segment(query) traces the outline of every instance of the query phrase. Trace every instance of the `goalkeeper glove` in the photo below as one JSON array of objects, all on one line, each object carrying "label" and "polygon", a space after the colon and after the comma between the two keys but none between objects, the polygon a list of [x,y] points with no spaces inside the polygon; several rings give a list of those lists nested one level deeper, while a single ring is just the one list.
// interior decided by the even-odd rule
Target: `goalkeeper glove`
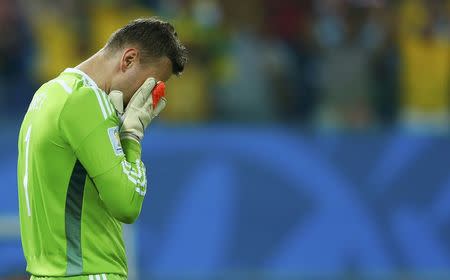
[{"label": "goalkeeper glove", "polygon": [[155,78],[148,78],[138,90],[137,89],[124,111],[123,106],[123,93],[116,90],[111,91],[109,95],[109,99],[116,109],[117,113],[121,119],[120,136],[123,139],[132,139],[140,142],[144,136],[144,130],[150,123],[166,106],[166,99],[164,96],[164,92],[165,86],[163,82],[159,82],[156,84]]}]

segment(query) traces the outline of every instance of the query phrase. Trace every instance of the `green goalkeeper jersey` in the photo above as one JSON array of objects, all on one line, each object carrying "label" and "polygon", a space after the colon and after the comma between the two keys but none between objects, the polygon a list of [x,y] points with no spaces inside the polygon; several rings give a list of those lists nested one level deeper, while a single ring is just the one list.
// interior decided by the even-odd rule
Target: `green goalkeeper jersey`
[{"label": "green goalkeeper jersey", "polygon": [[63,276],[86,275],[108,273],[127,276],[127,265],[122,230],[122,223],[132,223],[139,215],[146,191],[146,175],[145,168],[141,160],[141,148],[138,142],[131,140],[120,140],[118,131],[120,120],[106,95],[89,76],[77,69],[66,69],[60,76],[46,83],[35,93],[21,126],[18,143],[18,185],[21,238],[28,272],[36,276]]}]

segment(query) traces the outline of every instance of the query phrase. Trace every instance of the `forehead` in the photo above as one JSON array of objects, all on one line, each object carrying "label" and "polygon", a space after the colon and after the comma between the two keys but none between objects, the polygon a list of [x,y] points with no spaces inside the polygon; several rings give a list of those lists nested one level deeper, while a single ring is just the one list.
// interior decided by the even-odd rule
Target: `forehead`
[{"label": "forehead", "polygon": [[146,78],[147,77],[151,76],[158,80],[160,80],[166,82],[171,77],[172,73],[172,63],[170,59],[165,56],[158,59],[153,60],[143,65],[142,64],[145,74]]}]

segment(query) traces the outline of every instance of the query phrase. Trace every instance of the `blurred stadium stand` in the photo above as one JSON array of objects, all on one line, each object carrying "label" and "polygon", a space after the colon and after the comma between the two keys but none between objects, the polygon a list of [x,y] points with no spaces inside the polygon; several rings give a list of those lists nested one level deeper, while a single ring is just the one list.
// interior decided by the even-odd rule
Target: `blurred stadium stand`
[{"label": "blurred stadium stand", "polygon": [[448,132],[450,63],[450,0],[351,1],[347,0],[322,1],[268,0],[213,0],[127,1],[123,0],[83,1],[66,0],[57,2],[40,0],[28,3],[11,0],[0,0],[2,36],[0,42],[0,105],[5,119],[11,117],[11,112],[23,112],[31,95],[39,84],[51,78],[67,67],[76,65],[101,47],[111,32],[133,18],[157,15],[170,20],[174,23],[182,40],[189,46],[191,59],[184,78],[170,80],[168,94],[176,96],[163,118],[168,122],[178,123],[219,121],[224,122],[287,122],[320,129],[364,129],[399,125],[411,131]]},{"label": "blurred stadium stand", "polygon": [[150,188],[140,220],[128,235],[136,249],[132,271],[138,279],[368,279],[450,279],[450,243],[449,111],[450,81],[450,0],[245,0],[88,0],[34,1],[0,0],[0,144],[3,150],[0,166],[2,194],[0,198],[0,279],[24,279],[24,261],[17,232],[16,164],[17,130],[32,95],[42,82],[52,78],[65,68],[75,66],[101,47],[111,32],[133,18],[157,15],[173,22],[182,40],[190,50],[190,61],[183,76],[168,81],[168,107],[157,124],[150,129],[144,144],[144,159],[148,166]]}]

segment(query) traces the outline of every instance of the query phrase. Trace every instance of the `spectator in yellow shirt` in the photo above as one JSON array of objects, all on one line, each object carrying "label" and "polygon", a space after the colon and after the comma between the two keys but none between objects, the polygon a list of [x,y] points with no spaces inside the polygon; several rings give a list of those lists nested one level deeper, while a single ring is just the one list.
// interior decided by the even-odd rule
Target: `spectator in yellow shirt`
[{"label": "spectator in yellow shirt", "polygon": [[429,2],[419,1],[408,1],[401,7],[400,26],[401,30],[399,42],[402,62],[401,83],[403,92],[402,99],[403,122],[409,127],[418,128],[428,128],[442,130],[448,129],[449,105],[449,96],[450,62],[449,25],[441,25],[445,11],[444,7],[432,6]]}]

